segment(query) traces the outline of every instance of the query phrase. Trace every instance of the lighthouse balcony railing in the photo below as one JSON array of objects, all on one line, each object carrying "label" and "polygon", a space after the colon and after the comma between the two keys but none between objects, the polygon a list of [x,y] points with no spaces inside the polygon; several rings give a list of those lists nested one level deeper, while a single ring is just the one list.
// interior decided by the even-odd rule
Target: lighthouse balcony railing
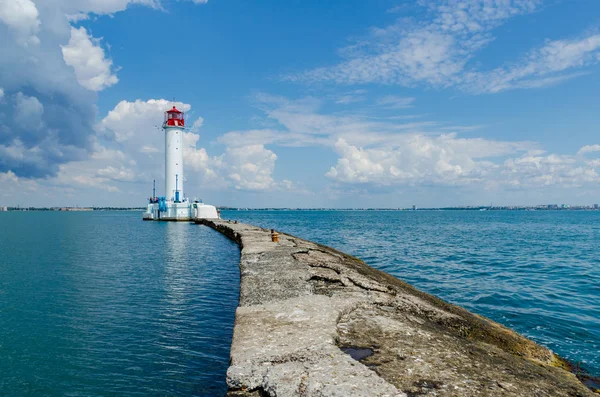
[{"label": "lighthouse balcony railing", "polygon": [[167,119],[169,120],[165,120],[163,124],[163,128],[168,127],[174,127],[172,126],[179,127],[185,127],[185,121],[182,119]]}]

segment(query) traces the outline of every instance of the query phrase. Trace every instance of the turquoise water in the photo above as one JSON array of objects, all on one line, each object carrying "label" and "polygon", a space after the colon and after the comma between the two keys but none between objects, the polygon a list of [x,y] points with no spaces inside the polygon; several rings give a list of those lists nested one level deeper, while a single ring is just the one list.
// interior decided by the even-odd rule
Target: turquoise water
[{"label": "turquoise water", "polygon": [[[225,379],[234,317],[239,291],[239,248],[223,236],[207,228],[186,223],[141,222],[141,213],[98,212],[88,213],[0,213],[0,396],[153,396],[176,395],[220,396],[226,391]],[[343,250],[420,288],[504,324],[528,336],[596,374],[600,374],[600,212],[421,211],[409,212],[267,211],[224,211],[222,216],[284,231]]]},{"label": "turquoise water", "polygon": [[575,363],[581,362],[581,366],[600,376],[600,212],[558,211],[484,211],[377,211],[342,212],[338,211],[229,211],[222,214],[226,217],[277,229],[330,246],[359,257],[372,266],[392,274],[423,290],[508,326],[542,344]]},{"label": "turquoise water", "polygon": [[29,212],[25,213],[0,213],[0,396],[144,396],[189,395],[206,396],[225,395],[225,379],[235,311],[239,292],[239,248],[223,236],[207,228],[187,223],[141,222],[141,213],[105,212],[83,213]]}]

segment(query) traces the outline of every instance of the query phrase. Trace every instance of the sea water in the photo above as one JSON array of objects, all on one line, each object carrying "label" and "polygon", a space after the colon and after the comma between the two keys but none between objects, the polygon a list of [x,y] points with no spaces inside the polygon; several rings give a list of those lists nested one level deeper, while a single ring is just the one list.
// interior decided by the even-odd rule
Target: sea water
[{"label": "sea water", "polygon": [[176,395],[221,396],[226,392],[225,375],[228,366],[234,316],[239,294],[239,250],[236,244],[209,228],[188,223],[142,222],[140,212],[0,212],[0,396],[172,396]]},{"label": "sea water", "polygon": [[[188,223],[143,222],[138,212],[13,212],[0,214],[0,395],[15,396],[153,396],[174,395],[223,396],[233,324],[239,293],[239,250],[235,244],[209,228]],[[506,325],[544,345],[596,375],[600,374],[600,211],[550,211],[223,211],[223,217],[273,228],[337,248],[437,296]]]},{"label": "sea water", "polygon": [[228,211],[223,216],[268,228],[273,228],[330,246],[360,258],[370,265],[393,275],[422,290],[507,326],[545,346],[596,375],[600,375],[600,211]]}]

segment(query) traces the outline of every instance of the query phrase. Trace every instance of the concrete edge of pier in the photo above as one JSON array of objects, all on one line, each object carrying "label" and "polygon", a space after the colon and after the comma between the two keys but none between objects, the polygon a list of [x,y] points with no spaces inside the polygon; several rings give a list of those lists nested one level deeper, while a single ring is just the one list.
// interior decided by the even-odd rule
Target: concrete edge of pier
[{"label": "concrete edge of pier", "polygon": [[590,396],[597,395],[582,384],[570,370],[570,364],[546,348],[497,323],[423,292],[388,274],[370,267],[360,260],[331,248],[280,232],[278,242],[272,242],[271,231],[254,226],[230,221],[199,219],[195,222],[211,227],[237,242],[241,248],[240,271],[240,299],[236,314],[227,380],[229,397],[290,396]]}]

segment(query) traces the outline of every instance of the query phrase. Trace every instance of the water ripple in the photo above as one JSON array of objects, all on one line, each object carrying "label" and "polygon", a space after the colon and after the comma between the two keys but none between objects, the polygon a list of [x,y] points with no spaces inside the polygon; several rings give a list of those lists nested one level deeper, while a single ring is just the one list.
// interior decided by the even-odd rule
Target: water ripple
[{"label": "water ripple", "polygon": [[234,317],[239,291],[239,249],[223,236],[207,228],[189,224],[141,222],[139,213],[7,213],[0,217],[0,362],[0,396],[95,396],[112,395],[135,396],[191,395],[206,396],[223,395],[226,389],[225,380]]},{"label": "water ripple", "polygon": [[394,275],[428,292],[506,325],[546,346],[574,362],[581,361],[583,366],[595,374],[600,375],[600,274],[598,267],[600,252],[597,248],[600,237],[600,212],[443,211],[232,211],[223,213],[226,217],[283,231],[336,248],[359,257],[369,264]]}]

